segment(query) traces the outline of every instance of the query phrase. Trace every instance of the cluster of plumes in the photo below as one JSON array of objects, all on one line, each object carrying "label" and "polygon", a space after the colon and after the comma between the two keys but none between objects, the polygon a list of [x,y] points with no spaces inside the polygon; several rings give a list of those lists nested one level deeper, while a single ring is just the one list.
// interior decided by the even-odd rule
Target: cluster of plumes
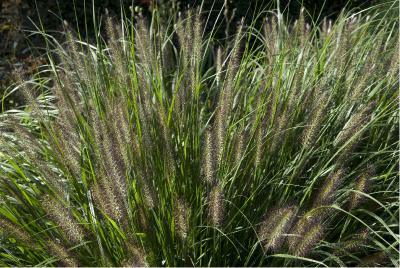
[{"label": "cluster of plumes", "polygon": [[[235,93],[235,81],[239,67],[239,56],[244,24],[244,20],[242,20],[238,27],[235,40],[234,40],[227,64],[223,70],[221,49],[218,49],[216,62],[217,61],[216,71],[217,81],[223,80],[224,82],[220,85],[220,90],[213,125],[206,128],[204,135],[203,151],[202,156],[202,175],[207,186],[211,187],[207,195],[208,209],[208,218],[213,227],[221,227],[224,220],[225,209],[224,202],[224,187],[223,182],[220,178],[222,172],[223,166],[226,161],[223,157],[227,149],[226,147],[229,121],[232,110],[233,100]],[[224,79],[221,78],[224,73]]]},{"label": "cluster of plumes", "polygon": [[302,257],[308,256],[317,245],[326,236],[327,218],[327,210],[321,207],[309,210],[308,212],[299,213],[299,209],[297,206],[289,205],[273,209],[263,217],[266,219],[261,223],[257,232],[259,240],[264,248],[265,253],[277,253],[286,251],[295,256]]},{"label": "cluster of plumes", "polygon": [[[301,257],[305,257],[309,255],[314,247],[326,236],[329,223],[329,213],[334,215],[334,211],[329,207],[337,201],[337,196],[346,175],[345,169],[339,167],[331,172],[326,178],[314,195],[310,210],[301,214],[298,207],[293,205],[288,205],[272,209],[264,216],[264,220],[261,222],[257,232],[259,240],[263,246],[265,252],[281,252],[287,249],[290,254]],[[373,165],[369,165],[357,178],[354,184],[354,189],[348,198],[348,205],[350,210],[359,207],[365,199],[363,195],[367,193],[370,184],[369,182],[374,173]],[[339,247],[344,251],[349,253],[362,248],[367,241],[370,234],[366,228],[362,232],[353,235],[350,239],[340,243]],[[340,249],[335,253],[340,255]]]},{"label": "cluster of plumes", "polygon": [[[180,51],[178,63],[179,73],[182,77],[182,79],[174,89],[174,95],[175,99],[174,108],[177,117],[182,127],[186,119],[182,113],[188,113],[191,105],[198,101],[199,95],[199,90],[198,86],[200,77],[198,71],[201,65],[203,33],[201,15],[199,11],[194,12],[189,9],[185,17],[181,16],[176,25],[174,25],[179,42],[179,47]],[[170,54],[165,50],[164,57],[164,64],[167,70],[172,69],[171,65],[173,60],[165,57]]]},{"label": "cluster of plumes", "polygon": [[275,209],[273,209],[265,215],[265,219],[260,225],[258,231],[258,237],[266,252],[270,252],[274,253],[286,250],[291,254],[295,256],[303,257],[307,256],[316,245],[323,239],[326,234],[326,227],[327,211],[323,208],[312,209],[307,212],[299,213],[299,210],[297,206],[290,205]]},{"label": "cluster of plumes", "polygon": [[240,46],[242,38],[242,34],[244,25],[244,21],[242,20],[238,28],[232,50],[231,50],[228,63],[227,62],[226,72],[224,78],[224,82],[220,89],[217,107],[216,108],[216,117],[214,122],[213,129],[214,150],[215,153],[214,160],[220,167],[225,148],[227,131],[227,127],[229,122],[229,117],[231,113],[233,103],[232,103],[235,93],[235,83],[240,62],[239,61]]},{"label": "cluster of plumes", "polygon": [[[120,220],[127,215],[127,181],[126,176],[129,163],[127,149],[126,145],[130,136],[130,132],[123,111],[117,111],[111,114],[107,119],[100,119],[98,114],[92,112],[92,124],[97,127],[94,129],[95,149],[97,158],[96,169],[96,182],[93,186],[93,199],[104,212],[116,220]],[[111,124],[105,122],[112,122]]]},{"label": "cluster of plumes", "polygon": [[[104,51],[105,71],[98,64],[102,59],[91,56],[96,52],[78,46],[71,31],[67,31],[68,55],[59,54],[60,68],[55,74],[53,90],[57,115],[55,120],[40,120],[47,117],[28,89],[24,88],[26,98],[43,127],[45,146],[15,119],[10,118],[8,123],[24,151],[24,156],[37,170],[34,174],[51,193],[40,198],[47,222],[55,230],[43,231],[57,238],[43,246],[61,265],[76,266],[85,261],[75,255],[85,242],[97,239],[102,262],[116,264],[127,266],[147,266],[151,252],[161,251],[157,246],[170,240],[179,245],[168,250],[179,256],[174,250],[196,244],[199,237],[205,246],[210,239],[197,232],[199,222],[219,232],[214,232],[215,244],[219,243],[225,231],[235,240],[235,220],[243,216],[247,223],[256,226],[257,243],[266,255],[285,252],[298,257],[308,257],[329,237],[332,219],[337,214],[332,207],[342,205],[344,196],[349,212],[362,206],[375,174],[372,165],[356,173],[354,182],[345,164],[374,117],[375,101],[344,101],[342,114],[336,115],[336,109],[331,109],[339,100],[331,88],[332,81],[325,77],[307,80],[316,71],[312,65],[320,64],[313,54],[312,37],[303,8],[293,28],[285,29],[281,18],[273,16],[264,25],[265,65],[260,78],[248,77],[260,70],[251,69],[246,73],[249,62],[241,63],[243,51],[244,21],[240,23],[230,51],[218,47],[215,60],[215,82],[209,87],[201,72],[203,48],[201,15],[191,11],[180,17],[174,31],[165,28],[151,29],[144,17],[137,18],[133,45],[127,41],[122,26],[116,26],[110,17],[106,18],[107,47]],[[34,243],[31,234],[9,220],[0,220],[0,228],[8,235],[28,245]],[[334,52],[346,54],[355,40],[351,33],[358,21],[352,18],[337,37],[341,42]],[[368,242],[367,233],[363,232],[336,244],[347,252],[355,252]],[[313,168],[320,165],[313,160],[324,159],[322,154],[333,154],[337,157],[322,169],[331,171],[326,175],[313,177]],[[331,23],[324,20],[319,37],[325,42],[337,34]],[[358,100],[370,80],[363,76],[358,87],[348,93],[350,100]],[[349,57],[334,58],[340,73],[348,69]],[[185,198],[188,192],[196,200],[201,204],[191,204]],[[281,159],[300,163],[294,170]],[[283,42],[286,33],[295,36],[290,42]],[[371,264],[380,254],[360,262]],[[296,58],[291,58],[293,49],[302,50]],[[349,180],[353,188],[342,195]],[[53,152],[47,160],[43,156],[45,150]],[[298,194],[302,185],[311,191]],[[46,161],[55,162],[56,168],[46,165]],[[117,237],[115,245],[106,239]],[[288,70],[279,70],[281,61]],[[372,63],[362,68],[373,70]],[[349,86],[351,81],[336,81]],[[253,96],[245,96],[247,89]],[[259,212],[263,217],[252,217]],[[190,255],[180,257],[192,260]],[[306,64],[307,56],[313,59]],[[209,100],[214,101],[209,110]],[[291,67],[287,60],[295,62]],[[277,207],[271,208],[271,200]],[[340,249],[334,253],[341,256]],[[297,200],[304,194],[303,201]]]}]

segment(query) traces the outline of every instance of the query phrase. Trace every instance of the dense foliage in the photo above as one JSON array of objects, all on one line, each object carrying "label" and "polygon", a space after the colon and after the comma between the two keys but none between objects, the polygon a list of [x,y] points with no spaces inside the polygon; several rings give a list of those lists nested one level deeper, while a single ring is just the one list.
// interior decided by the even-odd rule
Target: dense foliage
[{"label": "dense foliage", "polygon": [[[397,21],[392,21],[377,13],[342,16],[334,23],[325,20],[321,25],[306,25],[303,12],[294,26],[287,26],[279,12],[265,20],[263,33],[241,22],[228,48],[215,47],[212,34],[206,35],[202,28],[208,15],[190,11],[173,24],[165,22],[155,12],[151,23],[140,17],[134,26],[126,19],[120,26],[110,18],[106,19],[107,43],[98,34],[97,43],[92,46],[66,28],[66,44],[59,44],[45,33],[50,64],[46,67],[47,78],[31,80],[21,78],[16,90],[23,92],[29,104],[23,109],[9,111],[1,116],[0,193],[0,265],[25,266],[33,265],[84,266],[349,266],[398,265],[398,134],[398,58]],[[261,46],[248,42],[253,38],[260,39]]]}]

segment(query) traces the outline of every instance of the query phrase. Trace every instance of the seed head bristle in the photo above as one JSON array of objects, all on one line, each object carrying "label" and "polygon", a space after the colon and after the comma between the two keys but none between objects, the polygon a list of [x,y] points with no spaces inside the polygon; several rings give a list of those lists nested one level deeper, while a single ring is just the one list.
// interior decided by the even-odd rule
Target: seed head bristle
[{"label": "seed head bristle", "polygon": [[220,47],[218,47],[215,60],[216,72],[216,81],[218,86],[220,86],[222,80],[223,64],[223,58],[222,60],[223,55],[222,48]]},{"label": "seed head bristle", "polygon": [[242,18],[237,31],[236,36],[231,53],[227,68],[226,75],[223,86],[220,91],[216,114],[216,159],[217,163],[221,163],[222,156],[223,154],[225,141],[228,118],[231,112],[232,100],[233,100],[234,92],[235,77],[238,70],[239,59],[240,43],[242,38],[242,34],[244,25],[244,19]]},{"label": "seed head bristle", "polygon": [[49,217],[55,221],[60,229],[65,235],[68,240],[73,243],[78,243],[84,241],[85,232],[71,213],[69,209],[68,209],[62,204],[54,198],[48,195],[44,196],[42,204]]},{"label": "seed head bristle", "polygon": [[353,102],[358,102],[363,98],[361,98],[365,92],[367,90],[365,90],[369,81],[370,76],[367,74],[373,73],[373,70],[368,68],[374,68],[369,66],[364,66],[364,67],[361,72],[365,74],[361,76],[354,86],[350,85],[349,88],[353,88],[352,89],[350,93],[349,100]]},{"label": "seed head bristle", "polygon": [[24,78],[24,74],[23,74],[21,69],[14,69],[12,75],[16,82],[21,88],[22,94],[27,104],[31,107],[33,116],[39,118],[45,118],[43,113],[41,110],[38,102],[32,93],[32,89],[28,87],[27,82]]},{"label": "seed head bristle", "polygon": [[317,208],[309,211],[303,214],[297,221],[291,230],[292,235],[289,237],[287,239],[289,250],[293,252],[296,248],[298,244],[302,241],[304,234],[308,231],[310,227],[316,224],[320,224],[326,219],[330,212],[330,209],[321,208]]},{"label": "seed head bristle", "polygon": [[215,124],[216,126],[214,130],[216,132],[213,134],[216,140],[215,141],[215,159],[217,163],[217,165],[221,163],[222,158],[223,154],[226,135],[226,130],[228,111],[228,106],[227,102],[222,104],[217,109],[217,116]]},{"label": "seed head bristle", "polygon": [[[364,170],[362,174],[357,178],[355,183],[354,190],[364,193],[368,193],[368,192],[370,185],[370,180],[374,175],[374,167],[371,165],[369,165],[366,170]],[[355,192],[351,192],[349,199],[349,210],[351,210],[360,206],[364,200],[365,198],[362,194]]]},{"label": "seed head bristle", "polygon": [[58,122],[53,122],[53,132],[50,137],[50,144],[53,150],[57,152],[57,156],[62,164],[63,162],[66,168],[73,177],[78,178],[80,177],[81,171],[80,158],[81,160],[80,149],[80,140],[75,139],[71,133],[64,126],[59,124]]},{"label": "seed head bristle", "polygon": [[[345,143],[350,139],[352,138],[354,140],[356,136],[358,136],[359,133],[363,126],[369,121],[371,114],[375,105],[375,102],[372,102],[365,106],[357,112],[352,116],[350,118],[346,123],[334,141],[334,145],[337,146],[341,146]],[[354,142],[348,146],[351,147],[351,146]]]},{"label": "seed head bristle", "polygon": [[208,214],[210,222],[211,223],[213,227],[221,227],[224,220],[225,207],[223,201],[224,203],[224,194],[222,185],[218,185],[214,186],[211,190],[208,197],[209,209]]},{"label": "seed head bristle", "polygon": [[145,207],[139,207],[137,211],[137,215],[138,223],[140,227],[140,230],[142,230],[146,232],[149,230],[149,225],[146,214],[144,208]]},{"label": "seed head bristle", "polygon": [[288,123],[289,116],[287,111],[285,110],[278,116],[276,121],[275,124],[276,128],[274,131],[269,149],[270,153],[275,153],[282,144],[284,140],[285,136],[285,134]]},{"label": "seed head bristle", "polygon": [[129,239],[125,241],[126,253],[126,259],[122,264],[122,266],[127,267],[148,267],[148,263],[147,265],[146,260],[145,254],[141,248],[131,239]]},{"label": "seed head bristle", "polygon": [[57,83],[55,86],[54,94],[58,100],[56,105],[58,109],[58,120],[59,124],[64,126],[72,135],[75,134],[74,126],[76,122],[76,117],[74,111],[74,109],[79,107],[79,101],[77,96],[71,96],[68,89],[63,87]]},{"label": "seed head bristle", "polygon": [[241,163],[244,156],[245,147],[246,139],[246,130],[242,129],[236,140],[235,148],[235,152],[234,163],[235,167],[239,168]]},{"label": "seed head bristle", "polygon": [[255,168],[258,168],[260,165],[264,152],[264,141],[263,143],[264,134],[263,129],[261,125],[259,125],[256,130],[255,142],[256,142],[255,161]]},{"label": "seed head bristle", "polygon": [[355,252],[362,248],[368,240],[369,234],[370,236],[368,229],[367,229],[362,230],[362,231],[351,236],[351,238],[342,242],[338,244],[338,248],[335,252],[336,255],[342,255],[340,254],[344,253],[346,254]]},{"label": "seed head bristle", "polygon": [[243,31],[244,25],[244,18],[242,18],[237,29],[237,30],[231,53],[228,64],[227,68],[226,77],[226,84],[224,85],[224,89],[230,93],[230,95],[228,95],[228,102],[231,94],[232,94],[234,82],[235,79],[234,79],[239,67],[240,57],[239,55],[240,51]]},{"label": "seed head bristle", "polygon": [[[152,47],[151,37],[146,19],[142,16],[141,15],[138,19],[137,23],[135,28],[137,33],[135,37],[136,53],[138,59],[143,65],[144,70],[150,70],[151,67],[154,62],[154,57]],[[146,71],[143,71],[143,75],[145,75]]]},{"label": "seed head bristle", "polygon": [[107,196],[106,195],[105,191],[100,184],[94,184],[91,188],[92,198],[93,202],[97,208],[101,210],[104,213],[108,215],[113,215],[111,214],[112,212],[108,209],[110,208],[106,205],[105,200],[108,198],[103,198]]},{"label": "seed head bristle", "polygon": [[58,196],[63,197],[65,198],[68,193],[66,187],[66,186],[62,179],[60,178],[58,173],[53,170],[49,167],[48,162],[42,160],[38,160],[33,162],[40,172],[44,181],[54,193]]},{"label": "seed head bristle", "polygon": [[175,209],[174,214],[174,220],[176,231],[176,232],[181,239],[184,240],[187,238],[188,230],[188,221],[190,213],[188,204],[181,198],[177,200]]},{"label": "seed head bristle", "polygon": [[[106,176],[106,180],[111,180],[103,183],[107,184],[106,188],[110,188],[110,192],[109,194],[114,196],[114,200],[118,203],[118,207],[121,211],[125,215],[128,209],[127,205],[126,178],[126,172],[124,164],[122,159],[121,153],[118,148],[118,144],[115,144],[113,137],[114,136],[109,129],[105,128],[104,134],[103,145],[103,153],[104,153],[102,157],[104,169]],[[123,207],[126,210],[122,211]]]},{"label": "seed head bristle", "polygon": [[51,142],[49,143],[58,154],[66,165],[73,176],[79,177],[80,173],[80,145],[81,141],[76,129],[76,118],[74,110],[76,106],[78,108],[80,104],[75,92],[69,93],[69,89],[65,90],[57,83],[55,87],[55,94],[59,100],[56,104],[59,112],[56,122],[52,122],[53,131],[50,135]]},{"label": "seed head bristle", "polygon": [[31,246],[35,244],[32,239],[29,233],[25,230],[16,224],[9,220],[8,219],[0,218],[0,231],[5,233],[8,236],[10,236],[26,244],[27,245]]},{"label": "seed head bristle", "polygon": [[325,113],[326,109],[328,105],[329,98],[327,94],[325,93],[316,101],[314,101],[314,105],[313,110],[310,115],[308,121],[307,126],[304,131],[302,136],[302,140],[301,140],[303,148],[308,148],[314,145],[315,142],[322,123],[322,119]]},{"label": "seed head bristle", "polygon": [[329,19],[329,20],[325,17],[324,16],[322,27],[321,36],[323,41],[326,41],[328,37],[332,30],[332,20]]},{"label": "seed head bristle", "polygon": [[108,37],[108,42],[110,50],[111,58],[113,59],[113,63],[115,67],[118,77],[118,81],[122,86],[128,79],[128,75],[129,73],[127,69],[126,70],[127,63],[125,59],[129,56],[125,53],[123,49],[123,45],[120,44],[120,42],[123,42],[122,38],[121,27],[120,25],[115,25],[111,17],[107,14],[106,23],[106,29]]},{"label": "seed head bristle", "polygon": [[258,231],[260,239],[264,247],[265,251],[269,251],[276,252],[280,250],[284,243],[286,239],[285,235],[289,232],[296,217],[297,212],[298,208],[294,206],[287,206],[289,207],[284,207],[273,210],[271,213],[267,214]]},{"label": "seed head bristle", "polygon": [[168,177],[174,177],[176,172],[175,168],[175,164],[172,146],[171,143],[171,135],[170,130],[168,126],[168,120],[164,111],[162,107],[160,107],[157,111],[158,120],[161,131],[162,138],[164,146],[165,154],[166,169],[168,170]]},{"label": "seed head bristle", "polygon": [[71,267],[77,267],[79,266],[79,262],[74,258],[66,247],[52,240],[48,240],[46,244],[51,254],[55,256],[58,260],[61,265],[62,263],[62,266]]},{"label": "seed head bristle", "polygon": [[125,200],[123,200],[123,197],[118,194],[118,190],[113,180],[112,180],[107,176],[103,166],[98,166],[98,170],[96,170],[96,183],[92,187],[92,192],[93,202],[106,214],[112,218],[117,221],[121,220],[126,214],[127,209],[126,207]]},{"label": "seed head bristle", "polygon": [[398,81],[399,77],[400,69],[399,71],[400,65],[400,44],[400,40],[397,40],[394,50],[394,51],[390,60],[389,69],[388,73],[391,78],[397,81]]},{"label": "seed head bristle", "polygon": [[21,126],[20,120],[17,119],[10,116],[8,119],[7,125],[9,125],[11,130],[14,132],[17,141],[21,147],[21,148],[27,155],[29,159],[32,163],[34,163],[38,161],[40,157],[39,153],[42,147],[38,140],[29,129],[22,125]]},{"label": "seed head bristle", "polygon": [[147,181],[147,178],[142,177],[138,179],[140,179],[140,183],[142,192],[143,198],[147,207],[151,209],[153,209],[155,206],[155,197],[156,199],[155,193],[149,181]]},{"label": "seed head bristle", "polygon": [[204,181],[208,184],[213,184],[215,181],[215,174],[216,176],[215,167],[214,147],[213,140],[213,133],[210,129],[206,129],[205,134],[205,136],[203,148],[203,154],[202,167],[203,177]]},{"label": "seed head bristle", "polygon": [[297,37],[300,41],[300,44],[301,48],[304,48],[304,46],[308,38],[308,32],[305,20],[305,11],[304,7],[302,8],[301,8],[299,16],[298,21],[296,21],[296,33]]},{"label": "seed head bristle", "polygon": [[296,235],[300,235],[300,239],[296,240],[298,242],[291,246],[289,246],[289,252],[294,255],[297,256],[302,257],[307,256],[310,252],[315,246],[318,243],[322,240],[325,234],[325,229],[322,224],[318,223],[308,226],[307,230],[304,232],[300,234],[296,234]]},{"label": "seed head bristle", "polygon": [[202,49],[202,27],[203,29],[200,12],[201,11],[197,10],[194,20],[194,56],[195,62],[199,63],[201,59]]},{"label": "seed head bristle", "polygon": [[183,66],[188,66],[191,57],[192,49],[191,42],[192,44],[193,32],[193,12],[192,10],[188,10],[184,16],[184,18],[179,18],[179,20],[176,26],[176,30],[178,37],[182,56],[181,58]]},{"label": "seed head bristle", "polygon": [[349,239],[351,240],[347,240],[341,243],[340,242],[339,248],[340,246],[340,251],[347,252],[345,253],[353,252],[361,248],[362,245],[360,241],[356,239]]},{"label": "seed head bristle", "polygon": [[373,253],[362,258],[360,260],[357,266],[358,267],[377,267],[381,266],[384,267],[389,263],[389,259],[387,254],[384,252],[383,251],[379,252]]},{"label": "seed head bristle", "polygon": [[176,26],[176,32],[179,40],[180,52],[180,68],[183,72],[182,80],[180,84],[179,88],[176,88],[176,105],[177,113],[182,113],[187,106],[187,102],[189,98],[193,96],[195,81],[192,80],[194,73],[193,65],[191,65],[192,53],[193,46],[191,45],[193,41],[194,36],[193,29],[193,25],[194,21],[193,19],[192,10],[188,10],[184,20],[180,17]]},{"label": "seed head bristle", "polygon": [[120,179],[116,178],[114,181],[111,177],[107,176],[105,171],[101,169],[100,173],[99,184],[99,189],[101,194],[100,197],[102,198],[106,197],[107,198],[105,203],[106,207],[106,213],[114,219],[118,221],[122,219],[126,214],[125,200],[123,198],[127,196],[122,196],[118,195],[118,191],[124,191],[127,189],[120,189],[122,186],[116,182]]},{"label": "seed head bristle", "polygon": [[199,68],[201,67],[202,45],[202,27],[200,13],[198,9],[196,13],[194,16],[193,23],[192,27],[194,28],[193,35],[193,53],[192,51],[193,58],[191,66],[191,84],[192,96],[195,96],[195,92],[197,95],[196,88],[199,77],[198,78]]},{"label": "seed head bristle", "polygon": [[345,173],[343,169],[339,168],[331,173],[325,180],[323,184],[321,186],[314,200],[313,205],[314,208],[321,206],[327,205],[331,205],[334,201],[336,191],[337,191],[341,184],[345,175]]},{"label": "seed head bristle", "polygon": [[153,109],[151,104],[149,101],[150,96],[146,95],[143,99],[144,99],[144,103],[139,105],[139,117],[141,121],[140,123],[141,129],[141,139],[139,144],[148,150],[151,151],[153,147],[153,145],[150,128],[151,130],[151,118],[153,113]]},{"label": "seed head bristle", "polygon": [[115,135],[117,139],[118,145],[118,153],[121,159],[123,159],[125,170],[130,166],[129,152],[130,154],[129,147],[125,146],[132,141],[132,137],[129,125],[129,121],[124,110],[121,106],[116,106],[112,115],[114,123],[113,126]]},{"label": "seed head bristle", "polygon": [[[77,45],[75,41],[73,30],[67,22],[68,21],[63,20],[63,25],[65,32],[67,45],[68,53],[72,58],[74,62],[73,63],[78,65],[78,67],[81,63],[81,58],[79,55],[79,51]],[[83,68],[78,68],[78,70],[82,69]],[[74,66],[69,66],[72,67]]]},{"label": "seed head bristle", "polygon": [[91,78],[94,72],[93,66],[89,61],[91,58],[89,53],[82,57],[83,52],[78,49],[77,43],[78,43],[75,39],[73,31],[66,21],[64,21],[64,25],[67,45],[67,56],[64,55],[63,51],[59,52],[67,70],[69,71],[71,76],[73,76],[81,83],[85,84],[89,87],[93,81]]},{"label": "seed head bristle", "polygon": [[278,24],[277,19],[274,15],[272,18],[266,18],[266,22],[264,26],[264,32],[266,44],[266,46],[268,50],[267,56],[268,56],[269,71],[271,71],[275,60],[275,57],[278,51]]}]

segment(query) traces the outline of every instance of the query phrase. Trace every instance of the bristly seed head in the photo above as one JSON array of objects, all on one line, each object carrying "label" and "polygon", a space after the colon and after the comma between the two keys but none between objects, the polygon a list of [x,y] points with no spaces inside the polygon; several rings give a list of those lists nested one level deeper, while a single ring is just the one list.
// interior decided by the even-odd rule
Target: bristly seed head
[{"label": "bristly seed head", "polygon": [[361,249],[365,244],[367,242],[370,235],[369,230],[366,228],[351,236],[351,238],[342,242],[338,243],[338,246],[334,253],[334,254],[339,256],[343,254],[347,254],[355,252]]},{"label": "bristly seed head", "polygon": [[43,199],[43,206],[46,211],[51,218],[56,222],[61,230],[66,236],[69,241],[73,243],[78,243],[84,241],[85,232],[71,213],[72,212],[68,209],[56,199],[47,195]]},{"label": "bristly seed head", "polygon": [[300,252],[295,252],[302,249],[298,245],[304,241],[304,236],[310,231],[312,227],[317,225],[321,228],[323,229],[323,223],[327,218],[330,212],[329,209],[318,207],[320,208],[313,209],[305,213],[298,219],[296,223],[291,230],[291,235],[287,239],[289,251],[293,253],[305,255],[306,252],[303,244],[303,250]]},{"label": "bristly seed head", "polygon": [[334,201],[336,191],[337,191],[341,184],[345,175],[345,171],[343,169],[339,168],[331,173],[325,180],[323,184],[321,185],[319,190],[314,200],[313,205],[314,208],[321,206],[327,205],[331,205]]},{"label": "bristly seed head", "polygon": [[215,133],[210,130],[211,129],[206,129],[205,134],[205,138],[203,147],[203,151],[202,170],[204,181],[208,184],[213,184],[215,181],[215,174],[216,176],[215,167],[215,160],[216,160],[214,155],[215,149],[213,140],[214,140],[213,134]]},{"label": "bristly seed head", "polygon": [[208,213],[209,219],[213,227],[221,227],[224,220],[225,207],[224,204],[224,194],[222,185],[215,185],[211,190],[208,197],[209,209]]},{"label": "bristly seed head", "polygon": [[298,209],[296,206],[289,206],[276,209],[267,214],[264,221],[262,222],[258,232],[260,241],[263,244],[266,251],[271,250],[272,252],[276,252],[280,250],[286,240],[286,236],[290,230],[295,219]]},{"label": "bristly seed head", "polygon": [[323,117],[327,107],[329,99],[327,93],[325,93],[321,95],[319,99],[314,100],[314,105],[313,110],[310,115],[308,121],[307,126],[304,131],[303,133],[302,140],[301,140],[303,148],[308,148],[311,146],[313,146],[316,140],[318,133],[320,130],[322,122]]},{"label": "bristly seed head", "polygon": [[35,244],[34,243],[29,233],[20,227],[16,224],[8,220],[1,218],[0,219],[0,231],[3,232],[9,236],[13,237],[22,242],[26,244],[31,246]]},{"label": "bristly seed head", "polygon": [[358,193],[359,192],[364,193],[368,193],[368,192],[370,185],[370,181],[371,177],[373,177],[375,172],[373,167],[372,165],[368,165],[366,169],[362,173],[356,180],[354,190],[359,191],[357,192],[352,192],[350,193],[349,202],[349,210],[356,208],[361,205],[365,198],[362,194]]},{"label": "bristly seed head", "polygon": [[360,259],[360,261],[357,266],[358,267],[380,267],[378,266],[385,267],[390,261],[388,255],[384,251],[380,251],[380,252],[373,253],[364,257]]},{"label": "bristly seed head", "polygon": [[183,241],[187,238],[188,230],[188,220],[190,216],[190,213],[188,204],[187,204],[182,198],[177,200],[174,212],[174,218],[175,228],[178,235]]},{"label": "bristly seed head", "polygon": [[375,102],[372,102],[365,106],[353,115],[346,123],[334,141],[334,145],[337,146],[341,146],[345,143],[350,139],[353,139],[353,142],[348,145],[350,147],[355,141],[360,131],[365,125],[369,120],[374,107],[375,107]]},{"label": "bristly seed head", "polygon": [[145,254],[142,249],[138,246],[136,242],[135,242],[130,239],[128,239],[125,243],[127,259],[122,263],[122,266],[127,267],[148,267],[148,263],[147,265],[146,260]]},{"label": "bristly seed head", "polygon": [[234,164],[236,168],[239,168],[242,160],[244,156],[245,147],[246,139],[246,130],[243,129],[238,136],[236,142],[235,147],[235,151]]},{"label": "bristly seed head", "polygon": [[316,244],[320,242],[323,238],[325,234],[325,229],[322,224],[318,223],[308,226],[307,230],[304,232],[300,234],[295,234],[299,236],[299,240],[298,238],[297,243],[295,243],[291,246],[289,246],[289,252],[294,255],[297,256],[302,257],[307,256]]},{"label": "bristly seed head", "polygon": [[52,240],[48,240],[46,244],[51,254],[55,256],[59,261],[62,266],[71,267],[78,267],[79,265],[78,261],[74,258],[66,247]]}]

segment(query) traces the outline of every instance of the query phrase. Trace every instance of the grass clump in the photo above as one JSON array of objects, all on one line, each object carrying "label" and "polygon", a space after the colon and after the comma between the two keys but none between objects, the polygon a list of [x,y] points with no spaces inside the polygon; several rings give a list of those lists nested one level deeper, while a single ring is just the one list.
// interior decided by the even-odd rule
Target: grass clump
[{"label": "grass clump", "polygon": [[[117,25],[110,17],[105,20],[107,41],[99,37],[95,45],[87,44],[66,27],[66,44],[60,44],[49,38],[47,79],[21,81],[17,86],[25,92],[29,104],[23,109],[9,111],[1,115],[0,210],[1,248],[0,264],[6,266],[52,265],[79,266],[307,266],[398,265],[398,182],[397,173],[398,127],[398,67],[396,29],[398,23],[373,10],[350,16],[344,14],[334,23],[324,21],[322,25],[305,24],[304,9],[295,25],[287,25],[280,14],[270,13],[261,32],[241,22],[228,47],[216,47],[211,36],[203,33],[202,22],[205,16],[197,10],[180,17],[175,25],[162,21],[155,10],[151,23],[139,16],[133,25],[128,19]],[[41,92],[37,98],[32,89]]]}]

